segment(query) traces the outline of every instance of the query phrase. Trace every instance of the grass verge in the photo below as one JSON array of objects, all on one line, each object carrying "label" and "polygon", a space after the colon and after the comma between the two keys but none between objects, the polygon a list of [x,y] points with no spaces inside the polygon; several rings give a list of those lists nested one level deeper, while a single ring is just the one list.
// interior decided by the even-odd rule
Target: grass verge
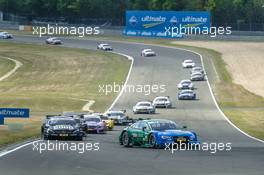
[{"label": "grass verge", "polygon": [[[95,111],[104,111],[113,101],[117,94],[113,93],[106,96],[100,92],[98,86],[100,85],[124,82],[130,65],[130,61],[123,57],[115,54],[105,52],[80,49],[73,49],[64,47],[24,44],[10,43],[4,41],[0,43],[0,56],[10,57],[23,63],[23,66],[18,69],[14,74],[0,83],[0,101],[1,107],[19,107],[30,108],[31,112],[31,119],[5,119],[6,126],[0,126],[0,145],[4,145],[20,141],[26,138],[39,136],[40,132],[40,126],[41,120],[46,113],[60,113],[64,111],[80,111],[87,102],[83,100],[95,100],[95,104],[90,108]],[[0,66],[7,69],[0,69],[0,76],[12,69],[12,63],[4,59],[0,58]]]}]

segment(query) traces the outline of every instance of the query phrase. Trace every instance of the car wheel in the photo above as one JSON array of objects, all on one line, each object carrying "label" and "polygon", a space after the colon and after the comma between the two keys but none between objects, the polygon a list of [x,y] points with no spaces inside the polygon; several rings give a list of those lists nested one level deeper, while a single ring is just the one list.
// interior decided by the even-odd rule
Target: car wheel
[{"label": "car wheel", "polygon": [[156,138],[154,134],[150,134],[148,141],[151,148],[156,148],[157,147]]},{"label": "car wheel", "polygon": [[129,137],[127,132],[124,132],[122,135],[122,144],[126,147],[130,147],[131,145]]}]

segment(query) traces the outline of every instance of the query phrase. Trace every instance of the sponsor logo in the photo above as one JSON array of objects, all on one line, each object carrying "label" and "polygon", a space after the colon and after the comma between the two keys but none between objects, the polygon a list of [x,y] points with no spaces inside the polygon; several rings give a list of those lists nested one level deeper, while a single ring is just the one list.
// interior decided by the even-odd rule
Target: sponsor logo
[{"label": "sponsor logo", "polygon": [[170,23],[174,26],[178,23],[178,21],[176,17],[174,16],[170,19]]},{"label": "sponsor logo", "polygon": [[133,16],[129,19],[129,23],[133,26],[135,26],[137,23],[138,22],[136,17],[134,16]]}]

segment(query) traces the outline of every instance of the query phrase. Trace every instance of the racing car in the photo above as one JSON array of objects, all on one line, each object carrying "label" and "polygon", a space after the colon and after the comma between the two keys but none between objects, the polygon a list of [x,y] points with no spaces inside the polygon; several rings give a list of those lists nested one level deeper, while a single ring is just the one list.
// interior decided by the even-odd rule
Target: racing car
[{"label": "racing car", "polygon": [[190,77],[191,81],[201,81],[205,80],[205,74],[200,72],[195,72],[191,74],[191,79]]},{"label": "racing car", "polygon": [[135,145],[137,146],[141,146],[153,148],[161,148],[165,146],[167,144],[181,143],[192,144],[197,144],[201,143],[198,140],[196,132],[184,130],[183,128],[179,128],[175,122],[169,120],[159,119],[150,119],[148,120],[142,120],[135,123],[128,127],[124,128],[119,137],[119,143],[124,146],[126,147],[130,147]]},{"label": "racing car", "polygon": [[188,60],[184,60],[182,63],[182,67],[185,68],[191,68],[195,67],[195,62],[194,64],[193,60],[187,59]]},{"label": "racing car", "polygon": [[141,56],[147,57],[156,56],[156,53],[151,49],[143,49],[141,52]]},{"label": "racing car", "polygon": [[178,89],[182,90],[183,89],[194,89],[194,86],[192,82],[190,81],[192,80],[181,80],[179,84],[178,82],[177,88],[178,86]]},{"label": "racing car", "polygon": [[102,113],[93,113],[93,115],[95,115],[99,116],[104,123],[105,123],[108,130],[113,130],[114,126],[114,120],[111,119],[107,116]]},{"label": "racing car", "polygon": [[109,119],[114,121],[114,125],[126,125],[132,122],[132,119],[131,119],[126,115],[126,111],[124,110],[109,110],[111,111],[107,111],[105,114],[108,118]]},{"label": "racing car", "polygon": [[204,69],[203,71],[202,67],[193,67],[191,71],[189,72],[192,74],[196,72],[200,72],[200,73],[204,74]]},{"label": "racing car", "polygon": [[101,117],[96,115],[90,114],[86,115],[84,115],[83,118],[83,122],[86,127],[85,126],[85,130],[87,133],[91,132],[99,134],[103,134],[106,133],[107,127],[106,128],[106,123],[101,120],[103,119],[99,118]]},{"label": "racing car", "polygon": [[63,44],[61,43],[63,42],[59,39],[55,37],[50,37],[46,39],[46,44],[57,45]]},{"label": "racing car", "polygon": [[97,49],[107,51],[112,51],[113,49],[111,45],[110,47],[110,45],[106,43],[102,43],[97,45]]},{"label": "racing car", "polygon": [[136,114],[142,113],[149,114],[154,114],[156,109],[155,110],[155,106],[149,101],[139,101],[141,102],[137,102],[135,106],[133,106],[133,113]]},{"label": "racing car", "polygon": [[8,33],[9,32],[6,32],[2,31],[1,33],[0,31],[0,38],[5,39],[12,39],[13,37],[13,35]]},{"label": "racing car", "polygon": [[183,90],[179,92],[178,95],[178,99],[181,100],[195,100],[196,98],[196,93],[192,90]]},{"label": "racing car", "polygon": [[82,130],[80,126],[74,118],[65,116],[47,116],[45,121],[41,127],[41,133],[44,140],[61,139],[79,140],[82,141],[85,136],[85,134]]},{"label": "racing car", "polygon": [[155,98],[152,103],[155,108],[163,107],[166,108],[171,108],[172,106],[171,100],[170,100],[169,96],[159,96]]}]

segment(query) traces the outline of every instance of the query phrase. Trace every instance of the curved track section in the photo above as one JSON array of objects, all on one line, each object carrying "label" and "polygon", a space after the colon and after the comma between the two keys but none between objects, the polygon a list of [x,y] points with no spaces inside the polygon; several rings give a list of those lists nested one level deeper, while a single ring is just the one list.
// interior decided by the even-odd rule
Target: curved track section
[{"label": "curved track section", "polygon": [[[100,142],[100,150],[88,152],[81,154],[74,152],[59,152],[51,151],[40,154],[37,152],[32,151],[33,146],[26,146],[1,158],[0,163],[1,172],[7,175],[13,175],[17,174],[24,175],[42,174],[71,175],[77,174],[112,175],[131,174],[135,175],[148,174],[176,174],[223,175],[262,175],[264,171],[263,163],[264,161],[264,149],[263,144],[246,136],[230,125],[220,113],[215,105],[206,82],[199,82],[195,83],[197,88],[198,100],[194,101],[178,101],[176,98],[177,89],[176,85],[181,80],[189,77],[189,70],[182,69],[181,65],[182,59],[191,58],[199,65],[201,65],[201,61],[198,55],[187,51],[156,46],[149,46],[159,55],[152,58],[146,58],[140,57],[140,51],[148,46],[139,44],[115,42],[109,42],[117,52],[132,56],[134,60],[133,68],[127,83],[133,85],[147,85],[162,84],[166,86],[166,93],[162,94],[152,94],[145,96],[140,93],[134,93],[124,92],[112,108],[117,109],[128,109],[128,114],[132,117],[140,117],[133,115],[131,110],[133,105],[139,100],[152,99],[158,95],[169,95],[173,101],[174,108],[170,109],[158,109],[156,114],[149,116],[153,118],[164,118],[174,120],[182,125],[186,125],[197,132],[202,142],[219,143],[232,142],[232,150],[219,152],[213,154],[207,151],[178,151],[173,153],[160,149],[156,150],[143,148],[124,148],[118,144],[118,138],[121,128],[117,126],[115,131],[109,132],[105,135],[88,135],[86,142]],[[65,39],[63,44],[67,47],[95,49],[97,41]],[[35,37],[16,36],[15,42],[38,43],[43,43],[43,39]]]}]

